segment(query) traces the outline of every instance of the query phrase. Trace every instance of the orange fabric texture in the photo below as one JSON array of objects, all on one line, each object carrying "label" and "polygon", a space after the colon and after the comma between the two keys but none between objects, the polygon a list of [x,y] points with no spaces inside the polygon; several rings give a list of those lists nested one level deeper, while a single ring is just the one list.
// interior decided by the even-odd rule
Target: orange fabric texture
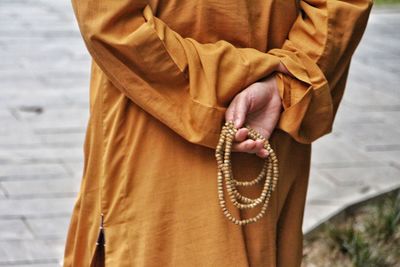
[{"label": "orange fabric texture", "polygon": [[[302,250],[302,221],[309,174],[311,142],[331,131],[335,114],[343,94],[351,57],[363,34],[372,4],[371,0],[268,0],[187,1],[169,0],[162,1],[126,0],[72,0],[74,10],[84,41],[93,59],[90,89],[90,114],[84,148],[85,161],[81,185],[72,214],[65,248],[64,267],[90,266],[94,261],[102,213],[103,217],[104,250],[105,266],[284,266],[300,266]],[[269,140],[280,162],[280,179],[271,199],[266,216],[256,223],[243,226],[234,225],[225,218],[219,207],[216,181],[217,167],[214,153],[227,107],[234,96],[249,85],[276,72],[281,61],[293,75],[277,74],[277,79],[284,109],[277,127]],[[255,177],[261,169],[263,160],[252,154],[233,152],[232,157],[233,170],[236,177]],[[244,218],[257,214],[257,210],[237,211],[228,201],[228,207],[236,216]],[[255,197],[262,189],[255,187],[241,190],[246,195]]]}]

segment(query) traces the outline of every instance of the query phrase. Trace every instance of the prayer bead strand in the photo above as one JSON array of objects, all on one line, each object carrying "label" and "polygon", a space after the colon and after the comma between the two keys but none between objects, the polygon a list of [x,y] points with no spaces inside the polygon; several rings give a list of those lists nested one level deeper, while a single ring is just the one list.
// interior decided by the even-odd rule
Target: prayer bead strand
[{"label": "prayer bead strand", "polygon": [[[245,127],[249,130],[248,137],[253,140],[261,139],[264,143],[264,147],[268,152],[269,156],[265,160],[263,167],[260,173],[255,179],[248,181],[239,181],[233,178],[233,174],[231,160],[231,152],[233,140],[238,129],[235,128],[232,121],[228,121],[222,128],[219,140],[217,145],[215,154],[218,167],[217,179],[218,191],[218,195],[220,206],[224,214],[229,220],[238,225],[243,225],[256,222],[257,221],[264,216],[269,202],[270,197],[276,186],[279,174],[278,167],[278,161],[276,156],[268,141],[263,136],[247,125]],[[234,217],[227,208],[225,199],[224,198],[224,193],[223,180],[225,182],[228,195],[234,206],[240,209],[248,209],[253,208],[263,203],[260,212],[255,216],[251,218],[241,220]],[[251,186],[259,183],[264,179],[265,179],[262,191],[259,197],[253,199],[241,195],[237,189],[237,186]]]}]

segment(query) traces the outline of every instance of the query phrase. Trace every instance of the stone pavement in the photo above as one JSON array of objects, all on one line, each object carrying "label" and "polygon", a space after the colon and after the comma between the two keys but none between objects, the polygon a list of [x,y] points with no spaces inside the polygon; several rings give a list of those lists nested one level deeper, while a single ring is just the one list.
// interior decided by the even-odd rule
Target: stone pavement
[{"label": "stone pavement", "polygon": [[[89,57],[79,34],[69,0],[0,0],[0,7],[0,234],[0,266],[31,266],[42,267],[59,266],[63,252],[66,233],[73,204],[79,187],[82,171],[83,142],[88,113]],[[347,205],[400,186],[400,97],[398,85],[400,81],[399,71],[400,53],[399,43],[400,9],[390,10],[376,9],[373,13],[365,37],[354,58],[347,90],[338,114],[333,133],[315,142],[309,192],[305,218],[304,230],[307,231]]]}]

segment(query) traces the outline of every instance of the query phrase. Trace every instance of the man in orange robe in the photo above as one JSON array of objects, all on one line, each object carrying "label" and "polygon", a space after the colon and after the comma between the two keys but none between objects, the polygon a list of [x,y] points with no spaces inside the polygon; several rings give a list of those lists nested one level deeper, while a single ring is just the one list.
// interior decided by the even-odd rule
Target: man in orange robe
[{"label": "man in orange robe", "polygon": [[[64,267],[104,266],[231,266],[245,267],[300,266],[302,254],[302,222],[310,165],[311,142],[331,131],[336,111],[343,94],[351,58],[363,34],[372,4],[372,0],[229,0],[225,1],[131,0],[72,0],[75,13],[84,41],[93,59],[90,89],[90,114],[84,148],[85,161],[82,181],[71,218],[64,255]],[[227,108],[237,105],[237,96],[264,80],[276,80],[283,108],[275,129],[268,138],[279,159],[279,182],[271,197],[267,213],[260,221],[243,226],[235,225],[225,218],[219,206],[216,181],[217,167],[214,154],[221,128],[226,118],[240,118],[240,127],[246,121],[245,117]],[[256,177],[263,163],[260,149],[257,153],[232,153],[233,174],[239,177]],[[228,206],[237,218],[252,217],[258,210],[237,210]],[[250,196],[256,196],[262,189],[254,187],[243,192]],[[243,138],[238,138],[237,151],[247,151],[239,145]]]}]

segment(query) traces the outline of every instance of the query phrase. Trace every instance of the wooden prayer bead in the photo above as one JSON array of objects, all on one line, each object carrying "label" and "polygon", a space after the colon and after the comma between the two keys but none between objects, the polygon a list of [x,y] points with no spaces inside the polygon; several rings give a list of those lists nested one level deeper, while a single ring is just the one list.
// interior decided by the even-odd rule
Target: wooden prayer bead
[{"label": "wooden prayer bead", "polygon": [[[248,181],[237,181],[233,176],[231,161],[231,150],[234,137],[238,129],[235,128],[233,121],[228,121],[222,128],[215,154],[218,166],[218,171],[217,178],[219,203],[224,215],[232,222],[238,225],[244,225],[255,222],[264,216],[269,202],[270,197],[276,186],[279,177],[278,162],[276,155],[269,143],[262,135],[247,125],[245,126],[249,131],[248,137],[253,140],[261,139],[264,143],[263,147],[267,150],[269,155],[265,160],[263,167],[260,173],[255,179]],[[240,209],[248,209],[253,208],[263,203],[260,212],[255,216],[251,218],[241,220],[234,217],[229,211],[226,206],[226,202],[224,198],[224,192],[223,183],[224,179],[229,198],[232,202],[234,206]],[[265,179],[262,191],[259,197],[253,199],[244,196],[239,193],[236,187],[239,186],[252,186],[259,183],[264,179]]]}]

